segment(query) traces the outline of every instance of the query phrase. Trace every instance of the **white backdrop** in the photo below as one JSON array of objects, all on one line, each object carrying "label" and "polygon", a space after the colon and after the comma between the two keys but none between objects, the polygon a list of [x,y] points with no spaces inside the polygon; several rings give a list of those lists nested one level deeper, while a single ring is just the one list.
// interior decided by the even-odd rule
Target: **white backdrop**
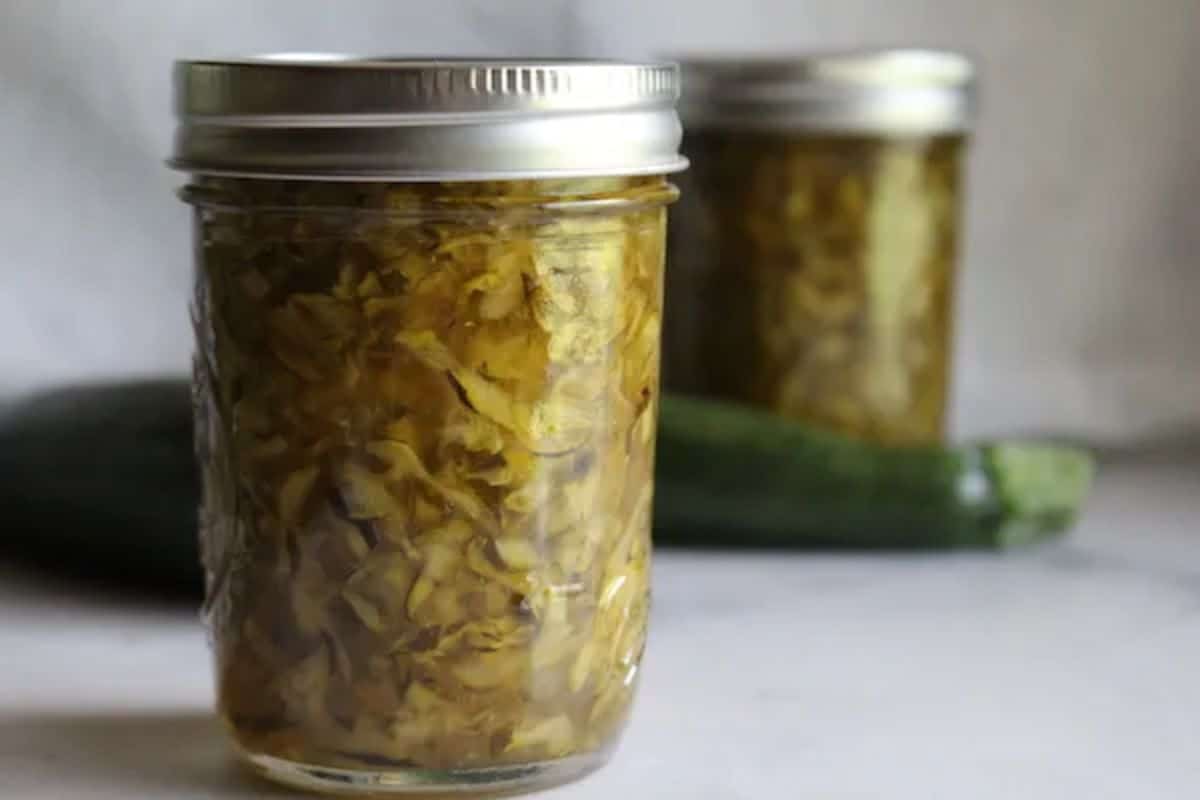
[{"label": "white backdrop", "polygon": [[160,166],[171,139],[169,65],[173,58],[281,50],[345,50],[377,53],[641,56],[706,48],[744,52],[875,44],[929,44],[961,48],[978,57],[984,72],[984,106],[970,173],[969,230],[959,317],[957,428],[968,435],[1043,429],[1119,441],[1200,422],[1200,241],[1200,35],[1200,4],[1194,0],[984,0],[739,0],[735,2],[672,0],[483,0],[438,2],[283,0],[1,0],[0,22],[0,391],[79,377],[186,369],[190,346],[186,315],[190,257],[187,212],[171,195],[180,178]]}]

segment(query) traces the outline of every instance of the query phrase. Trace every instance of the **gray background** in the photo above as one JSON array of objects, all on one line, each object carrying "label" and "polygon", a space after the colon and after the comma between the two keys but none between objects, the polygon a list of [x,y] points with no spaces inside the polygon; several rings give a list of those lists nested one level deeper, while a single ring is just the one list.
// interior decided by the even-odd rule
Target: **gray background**
[{"label": "gray background", "polygon": [[1200,318],[1192,309],[1200,294],[1200,207],[1200,92],[1200,4],[1193,0],[987,0],[748,0],[717,2],[674,0],[477,0],[473,2],[153,0],[7,0],[0,4],[0,277],[0,390],[10,391],[71,378],[186,369],[190,343],[186,318],[190,250],[187,212],[171,195],[181,179],[161,166],[171,134],[169,70],[172,58],[277,50],[329,50],[429,54],[588,54],[638,57],[663,51],[773,51],[871,44],[929,44],[961,48],[978,58],[984,73],[985,101],[970,174],[968,247],[959,316],[957,430],[965,435],[1045,429],[1119,442],[1200,422]]}]

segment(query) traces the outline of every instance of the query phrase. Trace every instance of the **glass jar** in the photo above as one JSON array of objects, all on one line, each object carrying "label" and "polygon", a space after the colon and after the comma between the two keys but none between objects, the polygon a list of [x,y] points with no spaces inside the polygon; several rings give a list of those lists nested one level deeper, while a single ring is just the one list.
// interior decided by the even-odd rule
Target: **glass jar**
[{"label": "glass jar", "polygon": [[972,104],[972,67],[959,55],[919,51],[890,51],[823,56],[793,61],[697,61],[684,64],[684,149],[694,166],[684,185],[684,199],[672,222],[667,294],[665,376],[667,388],[756,404],[791,417],[883,444],[934,442],[944,437],[952,340],[952,305],[959,233],[961,164]]},{"label": "glass jar", "polygon": [[677,194],[664,175],[679,169],[674,67],[625,64],[262,60],[178,66],[181,124],[174,163],[195,176],[182,195],[194,208],[197,450],[203,477],[202,542],[219,709],[241,756],[268,778],[309,789],[400,793],[535,789],[572,779],[604,763],[628,717],[647,630],[652,482],[666,206]]}]

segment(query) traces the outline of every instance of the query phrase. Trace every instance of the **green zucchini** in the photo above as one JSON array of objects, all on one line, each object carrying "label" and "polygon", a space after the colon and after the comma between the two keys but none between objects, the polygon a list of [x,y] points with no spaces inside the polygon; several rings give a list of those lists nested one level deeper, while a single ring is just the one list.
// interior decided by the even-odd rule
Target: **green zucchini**
[{"label": "green zucchini", "polygon": [[854,440],[748,408],[677,396],[666,396],[661,405],[656,469],[655,540],[659,543],[699,545],[769,545],[852,548],[1000,548],[1025,544],[1062,533],[1072,524],[1087,493],[1093,472],[1092,458],[1079,449],[1048,444],[999,443],[958,446],[884,447]]},{"label": "green zucchini", "polygon": [[196,532],[199,489],[192,451],[192,413],[188,381],[164,379],[64,388],[36,394],[2,410],[0,424],[0,552],[54,568],[129,586],[197,593],[201,583]]},{"label": "green zucchini", "polygon": [[[812,429],[762,412],[670,395],[662,401],[656,473],[655,538],[658,543],[735,546],[768,545],[827,547],[1000,547],[1020,544],[1063,531],[1074,520],[1092,475],[1092,460],[1082,451],[1041,444],[989,444],[948,448],[881,448]],[[189,389],[185,380],[157,380],[68,388],[39,394],[0,412],[0,551],[32,558],[54,568],[82,572],[124,584],[197,593],[201,582],[195,528],[200,486],[193,461]]]}]

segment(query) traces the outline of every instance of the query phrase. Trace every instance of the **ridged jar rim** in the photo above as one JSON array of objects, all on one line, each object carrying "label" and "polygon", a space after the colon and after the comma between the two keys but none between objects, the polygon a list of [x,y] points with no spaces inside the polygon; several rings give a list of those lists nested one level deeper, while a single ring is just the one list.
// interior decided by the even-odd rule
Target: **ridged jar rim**
[{"label": "ridged jar rim", "polygon": [[778,56],[679,57],[682,71],[681,115],[688,128],[774,129],[856,134],[951,134],[968,132],[973,125],[976,107],[976,67],[966,55],[948,50],[912,48],[883,48]]},{"label": "ridged jar rim", "polygon": [[281,54],[229,59],[180,61],[175,64],[175,111],[178,121],[171,167],[198,174],[302,179],[443,181],[666,174],[687,166],[678,151],[681,129],[675,106],[680,91],[677,65],[667,62],[632,62],[573,59],[490,59],[359,57],[350,54]]}]

